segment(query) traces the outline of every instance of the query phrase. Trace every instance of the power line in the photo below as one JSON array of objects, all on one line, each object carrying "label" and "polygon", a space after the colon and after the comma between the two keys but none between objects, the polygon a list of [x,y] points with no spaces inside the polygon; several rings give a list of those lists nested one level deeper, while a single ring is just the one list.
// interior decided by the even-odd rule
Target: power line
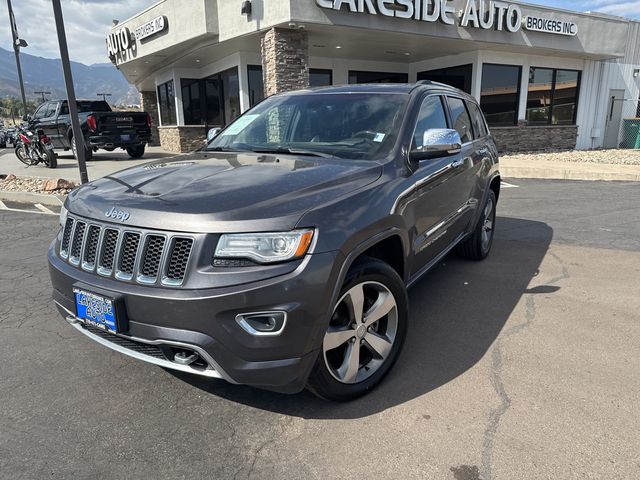
[{"label": "power line", "polygon": [[112,94],[110,93],[98,93],[95,95],[100,96],[104,97],[103,98],[103,101],[106,101],[106,97],[108,96],[112,96]]}]

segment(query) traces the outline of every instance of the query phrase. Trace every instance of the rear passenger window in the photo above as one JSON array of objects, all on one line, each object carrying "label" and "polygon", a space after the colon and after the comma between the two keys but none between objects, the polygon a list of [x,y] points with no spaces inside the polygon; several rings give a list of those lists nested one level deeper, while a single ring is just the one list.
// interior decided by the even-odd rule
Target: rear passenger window
[{"label": "rear passenger window", "polygon": [[462,143],[467,143],[473,141],[473,133],[471,124],[471,120],[462,99],[451,97],[447,97],[447,100],[451,116],[452,126],[460,135]]},{"label": "rear passenger window", "polygon": [[476,139],[484,137],[488,135],[488,132],[484,118],[480,109],[475,103],[471,102],[467,102],[467,106],[471,117]]},{"label": "rear passenger window", "polygon": [[447,125],[446,117],[441,97],[437,96],[433,96],[425,99],[422,104],[418,117],[414,134],[412,149],[423,147],[424,133],[429,130],[434,129],[444,129],[448,128]]}]

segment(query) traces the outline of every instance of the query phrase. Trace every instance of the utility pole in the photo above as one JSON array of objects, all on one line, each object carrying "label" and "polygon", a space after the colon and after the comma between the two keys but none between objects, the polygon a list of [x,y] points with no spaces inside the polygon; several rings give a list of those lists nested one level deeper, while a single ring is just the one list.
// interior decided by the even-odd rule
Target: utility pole
[{"label": "utility pole", "polygon": [[42,101],[44,104],[45,100],[46,102],[45,95],[49,95],[52,93],[48,91],[35,91],[34,94],[38,95],[42,95]]},{"label": "utility pole", "polygon": [[84,136],[81,130],[78,117],[78,111],[69,57],[63,17],[60,0],[52,0],[53,7],[59,45],[64,79],[66,88],[69,111],[72,127],[73,137],[72,141],[75,142],[81,183],[83,184],[88,182],[88,175],[86,167],[86,161]]},{"label": "utility pole", "polygon": [[21,91],[21,95],[23,107],[23,115],[27,115],[27,108],[25,91],[19,55],[20,47],[27,47],[28,45],[26,41],[19,38],[14,14],[12,9],[11,0],[7,0],[8,13],[9,13],[11,29],[13,41],[13,47],[15,55],[18,78]]},{"label": "utility pole", "polygon": [[110,93],[98,93],[95,95],[100,96],[104,97],[103,98],[103,101],[106,101],[106,97],[113,95]]}]

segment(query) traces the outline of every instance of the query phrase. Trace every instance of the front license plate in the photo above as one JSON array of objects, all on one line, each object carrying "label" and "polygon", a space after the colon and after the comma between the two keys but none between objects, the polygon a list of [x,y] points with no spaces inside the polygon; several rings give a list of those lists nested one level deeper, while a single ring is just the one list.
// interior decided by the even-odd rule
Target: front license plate
[{"label": "front license plate", "polygon": [[74,287],[73,290],[76,306],[77,317],[86,324],[99,328],[112,333],[117,333],[117,325],[116,312],[113,299]]},{"label": "front license plate", "polygon": [[125,135],[120,135],[121,142],[122,141],[130,141],[131,139],[131,135],[127,135],[129,134]]}]

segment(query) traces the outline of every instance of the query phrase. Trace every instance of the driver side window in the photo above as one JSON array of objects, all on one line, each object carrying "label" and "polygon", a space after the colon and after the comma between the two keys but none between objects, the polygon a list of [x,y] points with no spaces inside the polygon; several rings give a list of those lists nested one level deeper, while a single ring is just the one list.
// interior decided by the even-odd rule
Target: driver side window
[{"label": "driver side window", "polygon": [[426,98],[423,102],[419,112],[413,139],[412,144],[412,149],[421,149],[423,146],[425,132],[432,129],[448,129],[446,117],[441,96],[431,96]]},{"label": "driver side window", "polygon": [[33,115],[33,119],[39,119],[44,118],[45,115],[44,115],[47,109],[47,103],[44,103],[37,108]]}]

